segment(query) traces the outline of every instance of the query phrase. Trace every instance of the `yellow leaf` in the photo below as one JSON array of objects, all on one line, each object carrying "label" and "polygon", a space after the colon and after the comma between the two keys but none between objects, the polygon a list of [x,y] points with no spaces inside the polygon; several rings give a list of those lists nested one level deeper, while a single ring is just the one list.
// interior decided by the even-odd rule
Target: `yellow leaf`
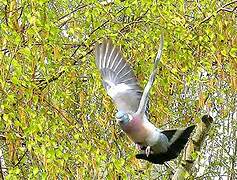
[{"label": "yellow leaf", "polygon": [[205,100],[203,93],[202,91],[199,95],[199,102],[198,107],[200,108],[204,106]]},{"label": "yellow leaf", "polygon": [[86,97],[85,92],[81,91],[79,94],[80,99],[79,103],[80,101],[80,106],[83,107],[84,106]]},{"label": "yellow leaf", "polygon": [[54,55],[54,57],[56,60],[59,59],[60,55],[59,48],[58,47],[54,47],[53,49]]}]

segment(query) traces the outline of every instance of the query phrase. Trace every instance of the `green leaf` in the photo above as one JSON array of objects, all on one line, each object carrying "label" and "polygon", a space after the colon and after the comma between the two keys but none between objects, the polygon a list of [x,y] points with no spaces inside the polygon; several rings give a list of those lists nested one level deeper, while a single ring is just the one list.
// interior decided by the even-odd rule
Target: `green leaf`
[{"label": "green leaf", "polygon": [[27,47],[23,48],[20,50],[20,53],[26,56],[29,56],[31,54],[31,50]]},{"label": "green leaf", "polygon": [[224,48],[221,52],[221,53],[223,56],[227,56],[227,52]]},{"label": "green leaf", "polygon": [[237,48],[231,48],[230,52],[230,56],[233,57],[237,57]]},{"label": "green leaf", "polygon": [[34,167],[33,170],[33,174],[36,175],[37,175],[39,171],[38,167]]}]

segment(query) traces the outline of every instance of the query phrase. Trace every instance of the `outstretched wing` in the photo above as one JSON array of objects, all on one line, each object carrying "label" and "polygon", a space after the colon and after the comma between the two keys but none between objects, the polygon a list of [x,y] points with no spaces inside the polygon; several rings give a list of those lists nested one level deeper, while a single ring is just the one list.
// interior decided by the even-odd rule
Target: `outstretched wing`
[{"label": "outstretched wing", "polygon": [[96,54],[96,66],[100,69],[103,81],[103,84],[108,94],[113,100],[117,107],[119,111],[127,112],[131,112],[135,113],[137,111],[140,101],[142,95],[142,91],[131,68],[127,62],[124,59],[119,48],[114,46],[110,40],[104,39],[102,43],[96,45],[95,56]]},{"label": "outstretched wing", "polygon": [[155,60],[153,70],[146,85],[143,93],[141,99],[139,106],[139,107],[136,113],[139,114],[145,114],[146,112],[146,108],[148,107],[146,107],[148,103],[148,99],[150,90],[153,84],[157,73],[158,67],[158,62],[160,61],[162,53],[164,41],[164,35],[162,32],[160,40],[160,46]]}]

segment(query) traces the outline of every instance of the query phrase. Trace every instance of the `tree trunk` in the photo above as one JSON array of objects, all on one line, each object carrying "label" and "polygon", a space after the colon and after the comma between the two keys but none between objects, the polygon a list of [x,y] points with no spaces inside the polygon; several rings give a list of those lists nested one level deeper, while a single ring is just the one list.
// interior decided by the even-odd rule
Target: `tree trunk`
[{"label": "tree trunk", "polygon": [[196,157],[194,157],[195,152],[200,151],[201,146],[205,138],[208,134],[208,132],[210,128],[211,123],[213,122],[213,118],[212,117],[208,115],[204,115],[202,118],[202,120],[198,125],[194,134],[192,138],[188,144],[187,148],[186,148],[182,158],[182,161],[180,165],[175,173],[172,178],[172,180],[182,180],[186,179],[190,176],[192,167],[196,159]]}]

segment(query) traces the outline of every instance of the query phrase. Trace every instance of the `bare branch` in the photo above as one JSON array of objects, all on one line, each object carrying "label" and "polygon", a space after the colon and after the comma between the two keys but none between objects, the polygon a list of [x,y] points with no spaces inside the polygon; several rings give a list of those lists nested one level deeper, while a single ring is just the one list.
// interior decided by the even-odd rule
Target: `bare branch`
[{"label": "bare branch", "polygon": [[67,17],[68,16],[69,16],[74,13],[83,8],[88,6],[88,3],[87,5],[77,6],[74,10],[67,14],[59,18],[59,21]]},{"label": "bare branch", "polygon": [[[235,7],[232,9],[227,9],[226,7],[232,4],[237,3],[237,0],[233,0],[235,1],[232,1],[224,5],[218,9],[217,9],[216,13],[219,13],[220,11],[233,12],[235,10],[236,10],[237,7]],[[199,26],[200,25],[211,19],[214,15],[214,13],[213,13],[209,16],[208,16],[202,20],[199,24],[193,27],[192,30],[193,30]]]},{"label": "bare branch", "polygon": [[89,37],[95,32],[99,29],[103,27],[103,26],[109,22],[109,20],[106,21],[99,26],[93,30],[91,32],[89,35]]},{"label": "bare branch", "polygon": [[65,71],[63,70],[59,72],[56,76],[52,76],[48,81],[45,79],[37,80],[36,78],[36,84],[39,84],[36,86],[38,86],[40,90],[42,90],[50,83],[58,79],[63,75]]},{"label": "bare branch", "polygon": [[145,22],[141,19],[144,18],[147,13],[148,13],[150,9],[147,9],[142,15],[138,17],[133,21],[127,24],[122,28],[121,28],[119,32],[121,33],[127,29],[125,28],[127,28],[132,25],[135,24],[143,22]]},{"label": "bare branch", "polygon": [[0,149],[0,176],[2,180],[6,179],[5,178],[5,174],[7,170],[6,171],[6,167],[3,155],[3,151],[4,150]]}]

